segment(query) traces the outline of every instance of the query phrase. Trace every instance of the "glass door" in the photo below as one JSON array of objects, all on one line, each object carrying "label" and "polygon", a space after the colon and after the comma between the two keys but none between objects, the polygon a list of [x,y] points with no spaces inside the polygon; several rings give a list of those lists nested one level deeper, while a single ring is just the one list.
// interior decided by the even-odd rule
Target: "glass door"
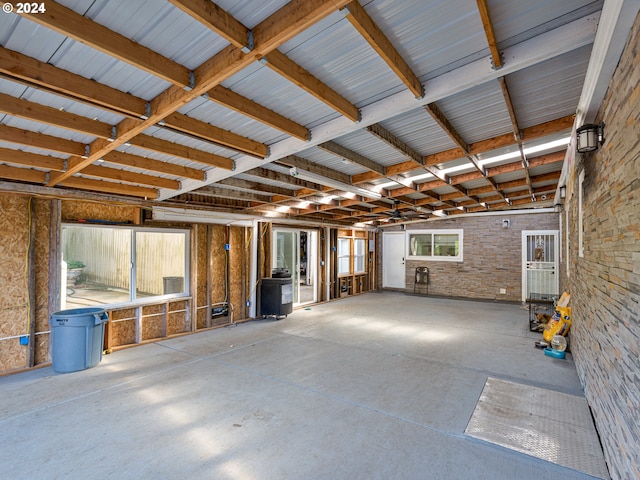
[{"label": "glass door", "polygon": [[273,232],[272,269],[276,271],[286,270],[291,274],[293,289],[293,306],[317,302],[317,272],[316,265],[317,231],[274,228]]}]

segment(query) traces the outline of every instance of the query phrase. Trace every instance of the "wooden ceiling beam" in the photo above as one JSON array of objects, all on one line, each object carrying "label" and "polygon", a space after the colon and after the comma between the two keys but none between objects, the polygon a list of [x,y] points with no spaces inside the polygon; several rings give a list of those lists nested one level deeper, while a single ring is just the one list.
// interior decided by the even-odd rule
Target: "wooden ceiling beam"
[{"label": "wooden ceiling beam", "polygon": [[430,103],[425,106],[426,111],[439,126],[464,153],[469,154],[469,145],[463,140],[461,136],[449,121],[444,114],[435,103]]},{"label": "wooden ceiling beam", "polygon": [[138,135],[130,140],[131,145],[145,149],[161,153],[166,153],[170,155],[200,163],[228,170],[234,170],[234,161],[225,157],[171,142],[155,137],[147,135]]},{"label": "wooden ceiling beam", "polygon": [[239,48],[229,45],[194,70],[193,75],[194,82],[188,90],[173,84],[150,102],[150,115],[142,123],[126,118],[117,127],[117,138],[110,142],[99,139],[93,142],[90,149],[91,153],[83,162],[73,169],[62,174],[53,176],[48,185],[53,186],[81,170],[83,166],[88,165],[127,142],[150,126],[159,122],[169,115],[249,65],[257,58],[265,55],[325,16],[349,3],[345,0],[300,0],[289,3],[254,27],[254,50],[251,55],[245,55]]},{"label": "wooden ceiling beam", "polygon": [[[574,114],[542,124],[522,129],[522,141],[532,140],[557,133],[561,131],[570,129],[573,124]],[[517,144],[512,134],[505,134],[489,139],[480,141],[469,145],[470,154],[482,154],[500,148]],[[425,156],[425,165],[437,165],[449,161],[461,158],[467,155],[459,148],[449,150]]]},{"label": "wooden ceiling beam", "polygon": [[305,188],[312,190],[315,195],[318,191],[322,191],[323,186],[319,184],[299,179],[288,174],[281,173],[276,171],[261,167],[258,167],[244,172],[245,175],[255,176],[266,179]]},{"label": "wooden ceiling beam", "polygon": [[[508,111],[512,126],[515,142],[521,142],[521,134],[510,93],[509,92],[505,77],[499,77],[498,80],[505,103]],[[481,0],[477,0],[480,2]]]},{"label": "wooden ceiling beam", "polygon": [[169,0],[172,4],[204,25],[211,29],[224,38],[236,47],[241,49],[246,48],[248,52],[252,47],[251,32],[242,24],[220,7],[208,0]]},{"label": "wooden ceiling beam", "polygon": [[143,157],[119,151],[113,151],[106,154],[102,159],[106,162],[133,167],[138,169],[152,171],[165,174],[202,181],[205,179],[206,175],[204,171],[193,168],[180,165]]},{"label": "wooden ceiling beam", "polygon": [[296,167],[344,183],[351,184],[351,176],[345,173],[333,169],[294,155],[289,155],[277,161],[289,167]]},{"label": "wooden ceiling beam", "polygon": [[383,175],[376,172],[371,171],[367,171],[359,174],[352,175],[351,180],[352,184],[359,184],[369,182],[378,179],[383,178]]},{"label": "wooden ceiling beam", "polygon": [[49,156],[41,155],[12,149],[0,148],[0,162],[8,163],[25,166],[57,171],[62,171],[65,167],[65,160]]},{"label": "wooden ceiling beam", "polygon": [[308,140],[310,136],[309,130],[305,127],[267,108],[220,85],[219,85],[208,91],[208,95],[210,100],[239,113],[294,137],[304,141]]},{"label": "wooden ceiling beam", "polygon": [[419,79],[411,69],[390,41],[357,0],[353,0],[343,9],[349,13],[345,16],[361,35],[402,81],[417,99],[423,97],[424,93],[422,85]]},{"label": "wooden ceiling beam", "polygon": [[[418,153],[406,143],[401,140],[396,136],[384,128],[379,124],[373,124],[367,127],[367,131],[369,132],[400,153],[411,160],[418,165],[424,165],[424,157]],[[392,172],[396,174],[401,172]]]},{"label": "wooden ceiling beam", "polygon": [[181,87],[190,84],[190,74],[188,69],[144,46],[131,40],[52,0],[48,0],[46,4],[46,11],[36,14],[19,14],[29,20],[56,31],[66,36],[143,70]]},{"label": "wooden ceiling beam", "polygon": [[14,79],[25,82],[30,85],[48,90],[72,98],[81,100],[89,104],[108,109],[123,114],[139,117],[145,113],[145,101],[132,95],[78,75],[61,69],[52,65],[13,51],[0,47],[0,72]]},{"label": "wooden ceiling beam", "polygon": [[80,156],[85,154],[85,146],[80,143],[28,130],[12,127],[5,125],[0,125],[0,140],[22,145],[26,145],[48,151],[72,155]]},{"label": "wooden ceiling beam", "polygon": [[100,138],[107,139],[112,136],[112,128],[108,124],[57,109],[14,97],[12,96],[0,93],[0,112],[2,112],[16,117],[26,119],[40,123],[54,125],[58,127],[95,136]]},{"label": "wooden ceiling beam", "polygon": [[120,182],[134,183],[159,188],[166,188],[176,190],[180,189],[180,182],[175,180],[124,170],[95,165],[88,165],[82,171],[82,175],[119,181]]},{"label": "wooden ceiling beam", "polygon": [[334,90],[319,80],[304,68],[294,62],[276,49],[264,56],[266,64],[269,68],[285,78],[354,122],[359,121],[360,117],[359,110],[355,106]]},{"label": "wooden ceiling beam", "polygon": [[224,147],[239,151],[258,158],[264,159],[268,154],[268,146],[264,144],[212,125],[189,117],[178,113],[174,113],[169,115],[165,118],[166,126],[172,129],[191,135],[208,140]]},{"label": "wooden ceiling beam", "polygon": [[295,190],[265,184],[231,177],[215,183],[221,185],[255,191],[274,196],[275,195],[294,197]]},{"label": "wooden ceiling beam", "polygon": [[486,0],[477,0],[478,9],[481,18],[491,55],[493,66],[496,70],[502,67],[502,61],[500,53],[497,46],[497,41],[496,41],[492,23],[490,17]]},{"label": "wooden ceiling beam", "polygon": [[243,200],[266,203],[270,200],[263,195],[227,188],[220,187],[213,185],[215,186],[204,186],[190,192],[190,193],[195,194],[238,200]]},{"label": "wooden ceiling beam", "polygon": [[11,180],[38,183],[42,184],[46,182],[47,174],[41,171],[28,168],[22,168],[4,165],[0,165],[0,178]]},{"label": "wooden ceiling beam", "polygon": [[128,185],[117,183],[78,177],[74,176],[66,179],[59,184],[62,186],[71,187],[77,189],[87,190],[95,192],[100,192],[123,195],[127,195],[149,199],[156,199],[159,192],[155,189],[151,188]]},{"label": "wooden ceiling beam", "polygon": [[366,168],[383,176],[385,175],[385,167],[367,158],[362,155],[332,141],[328,141],[317,145],[318,148],[333,155]]}]

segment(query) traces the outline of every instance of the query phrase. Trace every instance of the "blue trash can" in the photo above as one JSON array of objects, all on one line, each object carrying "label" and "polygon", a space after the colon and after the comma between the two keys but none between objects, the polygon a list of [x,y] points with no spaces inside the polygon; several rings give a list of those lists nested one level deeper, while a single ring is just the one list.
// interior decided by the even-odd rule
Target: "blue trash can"
[{"label": "blue trash can", "polygon": [[102,358],[104,335],[104,324],[109,319],[104,309],[98,308],[76,308],[57,312],[52,314],[50,318],[50,323],[52,339],[52,367],[56,372],[63,373],[77,371],[96,366]]}]

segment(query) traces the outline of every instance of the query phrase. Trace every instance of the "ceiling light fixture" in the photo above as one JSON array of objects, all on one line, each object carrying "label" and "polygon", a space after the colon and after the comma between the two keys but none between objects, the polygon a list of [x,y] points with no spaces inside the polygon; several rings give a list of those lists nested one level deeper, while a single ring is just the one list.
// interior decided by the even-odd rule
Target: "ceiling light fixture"
[{"label": "ceiling light fixture", "polygon": [[598,149],[599,145],[602,145],[604,141],[604,128],[605,124],[601,123],[600,125],[586,124],[576,130],[577,148],[577,153],[584,153],[594,151]]},{"label": "ceiling light fixture", "polygon": [[376,192],[328,178],[311,172],[297,169],[297,167],[292,167],[289,171],[290,175],[296,178],[298,178],[323,185],[328,187],[352,193],[358,195],[370,198],[379,199],[383,197],[380,193]]}]

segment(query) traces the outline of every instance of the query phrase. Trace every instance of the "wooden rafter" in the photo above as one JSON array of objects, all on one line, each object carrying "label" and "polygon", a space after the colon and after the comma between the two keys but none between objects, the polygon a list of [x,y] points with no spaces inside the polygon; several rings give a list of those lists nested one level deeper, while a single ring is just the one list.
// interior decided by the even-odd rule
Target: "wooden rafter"
[{"label": "wooden rafter", "polygon": [[351,182],[351,177],[347,174],[316,163],[295,155],[290,155],[279,160],[278,163],[291,167],[296,167],[343,183],[350,184]]},{"label": "wooden rafter", "polygon": [[72,155],[83,155],[85,151],[84,145],[80,143],[28,130],[12,127],[5,125],[0,125],[0,140],[23,145],[27,145],[49,151]]},{"label": "wooden rafter", "polygon": [[180,182],[175,180],[155,176],[141,173],[95,165],[91,165],[83,168],[82,175],[113,180],[122,182],[138,184],[160,188],[165,188],[177,190],[180,188]]},{"label": "wooden rafter", "polygon": [[57,171],[62,171],[65,167],[65,161],[61,159],[49,156],[41,155],[22,151],[3,148],[0,148],[0,162],[26,166],[31,167]]},{"label": "wooden rafter", "polygon": [[161,161],[153,159],[142,157],[119,151],[113,151],[106,154],[102,159],[106,162],[133,167],[142,170],[146,170],[175,176],[197,180],[201,181],[205,179],[205,172],[194,168]]},{"label": "wooden rafter", "polygon": [[220,85],[218,85],[208,92],[209,99],[217,103],[269,126],[304,141],[309,140],[309,130],[305,127],[267,108]]},{"label": "wooden rafter", "polygon": [[245,48],[250,49],[250,31],[233,17],[220,7],[210,1],[204,0],[169,0],[173,5],[213,30],[228,41],[237,48]]},{"label": "wooden rafter", "polygon": [[29,13],[19,14],[26,18],[109,55],[122,61],[126,62],[174,84],[182,87],[190,84],[189,70],[152,50],[127,38],[52,0],[48,0],[46,4],[46,11],[35,15]]},{"label": "wooden rafter", "polygon": [[468,145],[446,117],[443,112],[439,109],[435,103],[431,103],[425,106],[425,109],[433,119],[440,127],[466,155],[469,153],[469,147]]},{"label": "wooden rafter", "polygon": [[275,50],[265,56],[267,66],[274,71],[307,92],[354,122],[359,120],[359,112],[357,108],[337,92],[318,79],[305,69],[291,60],[279,51]]},{"label": "wooden rafter", "polygon": [[76,177],[70,177],[59,183],[63,186],[72,187],[78,189],[122,195],[127,195],[149,199],[153,199],[157,198],[158,190],[151,188],[135,186],[112,182]]},{"label": "wooden rafter", "polygon": [[85,117],[11,96],[0,93],[0,111],[13,116],[41,123],[51,124],[66,129],[91,135],[97,137],[107,139],[111,137],[112,133],[111,126],[105,123]]},{"label": "wooden rafter", "polygon": [[359,165],[372,171],[384,176],[385,174],[385,168],[381,165],[333,141],[329,141],[317,145],[318,148],[326,152]]},{"label": "wooden rafter", "polygon": [[353,0],[343,9],[349,12],[346,17],[362,36],[403,82],[416,97],[421,98],[424,94],[423,88],[421,82],[386,36],[357,0]]},{"label": "wooden rafter", "polygon": [[502,68],[502,61],[500,53],[498,49],[492,24],[486,0],[477,0],[478,8],[491,54],[493,65],[495,69]]},{"label": "wooden rafter", "polygon": [[117,137],[110,142],[99,139],[92,143],[89,156],[75,168],[61,174],[53,176],[48,185],[53,186],[76,173],[86,166],[130,140],[150,126],[157,123],[192,100],[213,88],[224,80],[252,63],[257,55],[264,56],[309,26],[348,2],[344,1],[332,1],[303,0],[289,3],[263,21],[253,29],[255,44],[253,55],[246,55],[238,48],[230,45],[199,66],[193,73],[195,81],[191,89],[174,86],[168,88],[150,102],[150,115],[142,123],[125,118],[117,127]]},{"label": "wooden rafter", "polygon": [[211,166],[232,170],[234,167],[234,161],[225,157],[171,142],[155,137],[147,135],[138,135],[130,140],[130,144],[144,149],[151,150],[156,152],[167,153],[174,156]]}]

